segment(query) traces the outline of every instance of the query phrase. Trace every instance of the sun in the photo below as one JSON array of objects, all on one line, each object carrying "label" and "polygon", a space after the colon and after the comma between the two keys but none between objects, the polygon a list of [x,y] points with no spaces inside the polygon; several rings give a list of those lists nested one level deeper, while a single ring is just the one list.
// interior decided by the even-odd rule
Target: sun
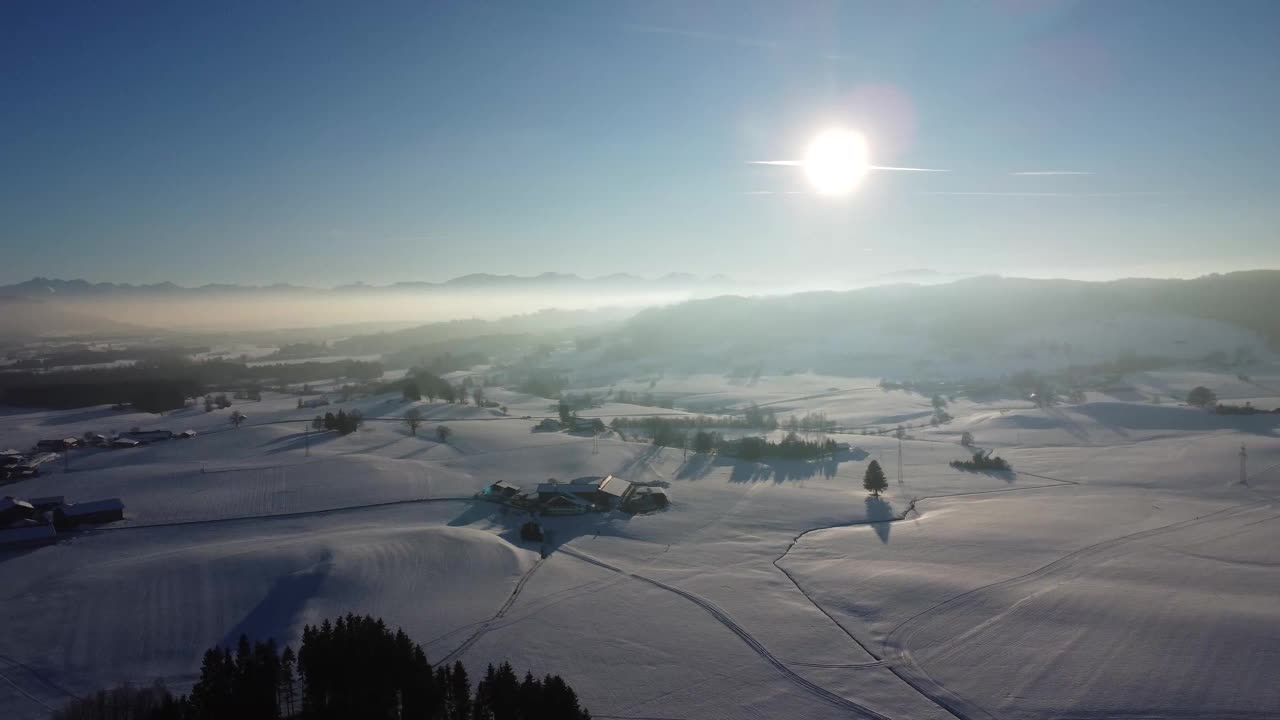
[{"label": "sun", "polygon": [[806,151],[802,165],[811,184],[820,195],[845,195],[854,191],[868,171],[870,166],[868,145],[865,136],[856,131],[843,129],[831,129],[818,134],[810,143]]}]

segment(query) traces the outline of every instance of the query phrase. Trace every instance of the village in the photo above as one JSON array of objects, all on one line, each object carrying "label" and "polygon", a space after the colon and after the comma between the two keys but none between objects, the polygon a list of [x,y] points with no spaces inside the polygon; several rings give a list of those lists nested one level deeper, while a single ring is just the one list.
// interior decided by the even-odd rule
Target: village
[{"label": "village", "polygon": [[[0,549],[13,549],[50,544],[58,541],[58,535],[86,526],[116,522],[124,519],[124,503],[118,498],[103,498],[69,503],[62,495],[42,497],[20,497],[6,495],[0,498]],[[40,476],[42,467],[60,460],[69,465],[71,450],[93,448],[112,450],[138,448],[155,442],[192,438],[197,434],[193,429],[176,432],[163,429],[135,430],[112,437],[87,431],[80,437],[38,440],[30,451],[25,453],[11,448],[0,451],[0,485]]]}]

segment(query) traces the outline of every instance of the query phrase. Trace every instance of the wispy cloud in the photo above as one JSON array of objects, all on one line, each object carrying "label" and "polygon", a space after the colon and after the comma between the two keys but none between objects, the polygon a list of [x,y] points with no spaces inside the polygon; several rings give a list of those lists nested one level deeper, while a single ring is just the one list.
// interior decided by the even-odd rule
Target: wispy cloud
[{"label": "wispy cloud", "polygon": [[1034,192],[1012,191],[922,191],[917,194],[929,195],[956,196],[1006,197],[1123,197],[1156,196],[1178,195],[1183,193],[1156,191],[1102,192]]},{"label": "wispy cloud", "polygon": [[1029,171],[1011,172],[1010,175],[1015,176],[1077,176],[1092,175],[1095,173],[1088,171],[1064,171],[1053,170],[1049,171]]},{"label": "wispy cloud", "polygon": [[[941,173],[950,171],[945,169],[925,168],[890,166],[882,166],[872,165],[868,166],[868,170],[885,171],[922,172],[928,172]],[[767,160],[765,161],[749,161],[748,164],[783,166],[802,166],[804,163],[798,160]]]},{"label": "wispy cloud", "polygon": [[748,191],[742,194],[749,195],[788,195],[809,194],[808,192],[804,191]]},{"label": "wispy cloud", "polygon": [[949,172],[951,170],[943,169],[908,167],[882,166],[877,166],[873,165],[869,166],[869,170],[888,171],[917,172],[944,173]]}]

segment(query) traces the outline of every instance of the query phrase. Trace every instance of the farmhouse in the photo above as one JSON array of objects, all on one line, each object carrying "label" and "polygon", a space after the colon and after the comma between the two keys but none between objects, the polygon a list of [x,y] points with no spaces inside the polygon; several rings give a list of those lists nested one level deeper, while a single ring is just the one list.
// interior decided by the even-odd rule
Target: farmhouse
[{"label": "farmhouse", "polygon": [[578,496],[570,494],[557,494],[543,502],[540,509],[544,514],[553,515],[568,515],[583,514],[592,509],[591,503]]}]

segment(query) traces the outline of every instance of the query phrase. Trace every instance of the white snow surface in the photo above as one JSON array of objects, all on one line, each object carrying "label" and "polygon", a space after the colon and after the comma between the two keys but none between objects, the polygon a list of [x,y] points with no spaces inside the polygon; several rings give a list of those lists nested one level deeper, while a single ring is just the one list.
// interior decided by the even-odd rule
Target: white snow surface
[{"label": "white snow surface", "polygon": [[[102,409],[0,412],[0,447],[25,448],[39,439],[131,428],[197,430],[197,437],[126,450],[82,449],[0,494],[124,500],[125,521],[64,537],[57,545],[0,552],[0,605],[7,632],[0,636],[0,718],[41,718],[70,697],[125,680],[144,683],[159,677],[181,692],[194,682],[204,648],[247,634],[297,644],[303,625],[349,611],[380,616],[424,644],[432,661],[460,659],[472,667],[508,660],[521,672],[562,674],[597,718],[1280,718],[1280,416],[1218,417],[1168,399],[1200,384],[1241,392],[1264,392],[1227,374],[1165,372],[1127,377],[1137,396],[1091,395],[1086,403],[1038,410],[1025,401],[951,404],[953,423],[913,430],[901,444],[890,436],[832,435],[855,449],[830,461],[750,463],[565,432],[534,432],[553,402],[492,387],[485,392],[510,412],[374,397],[320,410],[359,409],[369,418],[396,418],[416,404],[426,419],[414,438],[401,422],[373,420],[346,438],[306,430],[315,410],[296,410],[296,398],[271,394],[207,414],[197,407],[158,417]],[[754,402],[785,414],[821,411],[843,424],[911,424],[931,411],[928,397],[876,388],[876,380],[794,375],[747,384],[704,375],[616,386],[738,407]],[[669,485],[672,507],[650,515],[601,514],[547,519],[549,555],[517,538],[522,516],[469,498],[498,479],[531,488],[540,481],[606,474]],[[1012,463],[1015,473],[996,475],[956,471],[947,462],[968,455],[956,442],[965,430]],[[869,498],[860,481],[871,459],[882,462],[891,484],[883,498]],[[662,410],[608,403],[583,415],[607,418]],[[1249,481],[1239,484],[1240,445],[1247,445]],[[227,419],[234,409],[250,417],[238,430]],[[435,440],[440,423],[454,430],[447,444]]]}]

